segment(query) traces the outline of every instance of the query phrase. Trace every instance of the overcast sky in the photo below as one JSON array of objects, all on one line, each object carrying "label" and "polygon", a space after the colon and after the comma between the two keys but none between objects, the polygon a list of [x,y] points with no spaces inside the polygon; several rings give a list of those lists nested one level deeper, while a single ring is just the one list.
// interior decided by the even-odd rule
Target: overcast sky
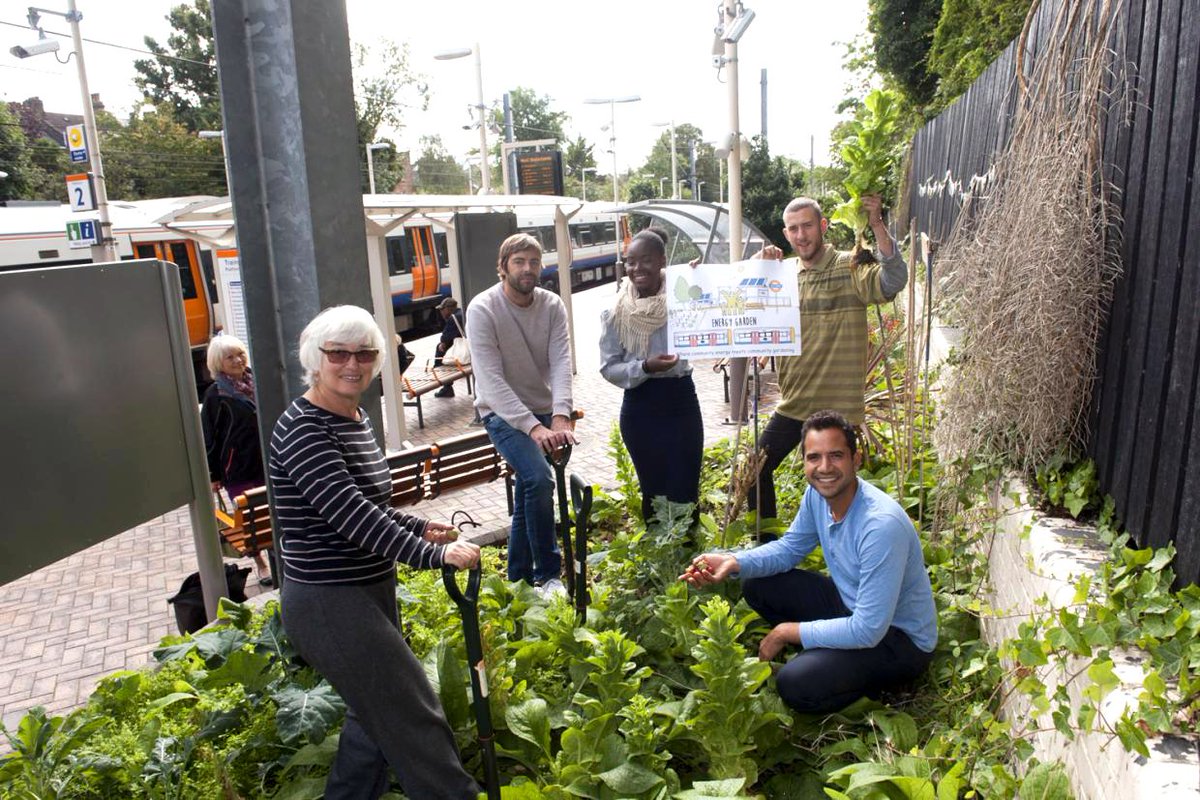
[{"label": "overcast sky", "polygon": [[[351,40],[369,45],[384,37],[410,45],[413,65],[427,75],[433,93],[428,111],[409,114],[404,130],[393,137],[415,149],[420,135],[437,134],[460,160],[478,144],[478,133],[463,129],[477,94],[472,58],[437,62],[435,52],[480,44],[485,100],[498,104],[503,92],[521,85],[553,98],[553,108],[568,113],[567,134],[581,134],[594,144],[601,171],[611,171],[608,147],[609,106],[583,104],[585,98],[640,95],[642,101],[616,106],[616,147],[620,170],[641,165],[661,130],[652,123],[673,121],[699,125],[708,141],[716,141],[730,130],[728,69],[719,74],[710,64],[717,5],[713,0],[616,0],[587,4],[570,0],[525,0],[503,3],[468,0],[381,2],[374,0],[346,0]],[[740,127],[748,137],[761,132],[761,69],[768,70],[768,132],[772,152],[808,161],[811,137],[815,137],[816,163],[828,163],[828,134],[848,79],[841,70],[844,43],[866,28],[866,0],[746,0],[757,16],[740,42]],[[20,61],[6,53],[10,46],[33,38],[24,29],[0,24],[0,93],[6,101],[41,95],[49,111],[80,113],[80,98],[74,62],[60,66],[49,54]],[[177,0],[77,0],[85,38],[141,49],[146,34],[164,41],[170,28],[164,17]],[[84,43],[91,92],[100,93],[108,108],[124,118],[140,99],[132,80],[132,63],[140,54],[98,44]],[[0,22],[24,24],[25,2],[0,1]],[[64,20],[43,14],[43,26],[52,31],[67,31]]]}]

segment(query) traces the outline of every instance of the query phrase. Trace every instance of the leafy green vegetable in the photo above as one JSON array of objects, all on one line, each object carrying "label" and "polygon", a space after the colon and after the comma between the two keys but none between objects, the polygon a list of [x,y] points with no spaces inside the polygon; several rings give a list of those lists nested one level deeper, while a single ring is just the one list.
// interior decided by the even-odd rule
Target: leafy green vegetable
[{"label": "leafy green vegetable", "polygon": [[830,216],[831,221],[844,223],[854,232],[861,247],[863,234],[868,226],[868,219],[861,203],[861,196],[873,194],[887,196],[890,192],[889,179],[898,160],[896,136],[900,122],[900,107],[896,95],[887,89],[871,91],[864,101],[864,109],[858,118],[847,123],[847,134],[839,155],[848,170],[843,186],[849,198],[837,207]]}]

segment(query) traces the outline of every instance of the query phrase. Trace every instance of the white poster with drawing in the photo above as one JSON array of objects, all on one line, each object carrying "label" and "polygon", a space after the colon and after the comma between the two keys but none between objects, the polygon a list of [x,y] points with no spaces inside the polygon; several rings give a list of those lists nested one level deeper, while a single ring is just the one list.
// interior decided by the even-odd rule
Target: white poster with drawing
[{"label": "white poster with drawing", "polygon": [[671,265],[666,270],[666,287],[668,318],[669,353],[688,359],[701,359],[777,355],[799,355],[801,351],[797,280],[795,261],[748,260],[731,264]]}]

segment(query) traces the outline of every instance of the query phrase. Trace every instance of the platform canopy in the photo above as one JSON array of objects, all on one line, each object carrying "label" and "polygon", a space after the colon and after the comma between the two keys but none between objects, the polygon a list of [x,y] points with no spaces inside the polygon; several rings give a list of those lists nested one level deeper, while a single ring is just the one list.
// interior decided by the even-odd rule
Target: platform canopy
[{"label": "platform canopy", "polygon": [[[539,195],[443,195],[363,194],[363,210],[368,232],[378,235],[381,228],[384,232],[414,216],[447,218],[456,212],[473,212],[544,211],[554,209],[569,218],[586,206],[599,212],[617,209],[612,203],[585,203],[577,198]],[[233,247],[235,242],[234,219],[231,200],[225,197],[202,200],[171,211],[157,219],[157,223],[215,247]]]},{"label": "platform canopy", "polygon": [[[701,263],[729,263],[729,211],[725,205],[687,200],[649,200],[636,203],[614,206],[613,210],[619,213],[646,215],[676,228],[700,250]],[[751,222],[743,219],[743,242],[741,255],[733,261],[743,260],[753,255],[770,242]]]},{"label": "platform canopy", "polygon": [[[568,220],[584,208],[597,212],[611,212],[616,206],[610,203],[585,203],[578,198],[540,195],[431,195],[369,194],[363,196],[363,214],[375,317],[388,342],[396,333],[389,283],[386,244],[386,235],[410,219],[425,220],[447,232],[449,271],[452,297],[463,298],[462,271],[454,234],[456,215],[461,212],[552,212],[555,224],[559,274],[569,274],[572,261]],[[203,200],[172,210],[155,220],[160,225],[214,248],[237,247],[233,204],[227,197]],[[382,382],[385,396],[385,429],[388,449],[401,449],[406,433],[403,406],[402,378],[393,358],[389,360]],[[567,312],[569,340],[573,360],[575,348],[570,280],[560,280],[557,284]]]}]

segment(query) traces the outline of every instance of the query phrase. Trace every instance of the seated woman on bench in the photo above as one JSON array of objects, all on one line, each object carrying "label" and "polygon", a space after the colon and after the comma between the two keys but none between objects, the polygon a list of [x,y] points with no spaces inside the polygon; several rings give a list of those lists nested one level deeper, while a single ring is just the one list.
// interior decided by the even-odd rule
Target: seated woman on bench
[{"label": "seated woman on bench", "polygon": [[401,634],[396,601],[396,561],[424,569],[475,567],[479,561],[479,547],[454,540],[453,528],[389,507],[392,477],[360,400],[372,380],[380,374],[386,341],[368,311],[354,306],[338,306],[323,311],[301,332],[299,356],[308,390],[283,413],[275,427],[270,446],[269,473],[281,536],[280,552],[283,562],[282,616],[285,628],[302,657],[332,684],[348,706],[335,760],[326,785],[326,797],[378,797],[388,790],[388,766],[395,771],[408,797],[474,799],[479,788],[463,768],[437,695]]},{"label": "seated woman on bench", "polygon": [[[204,394],[201,417],[212,489],[217,492],[224,488],[232,501],[249,490],[265,485],[258,427],[256,400],[246,345],[237,337],[226,334],[213,337],[207,351],[207,366],[214,381]],[[268,586],[272,583],[261,551],[253,554],[261,586]]]}]

